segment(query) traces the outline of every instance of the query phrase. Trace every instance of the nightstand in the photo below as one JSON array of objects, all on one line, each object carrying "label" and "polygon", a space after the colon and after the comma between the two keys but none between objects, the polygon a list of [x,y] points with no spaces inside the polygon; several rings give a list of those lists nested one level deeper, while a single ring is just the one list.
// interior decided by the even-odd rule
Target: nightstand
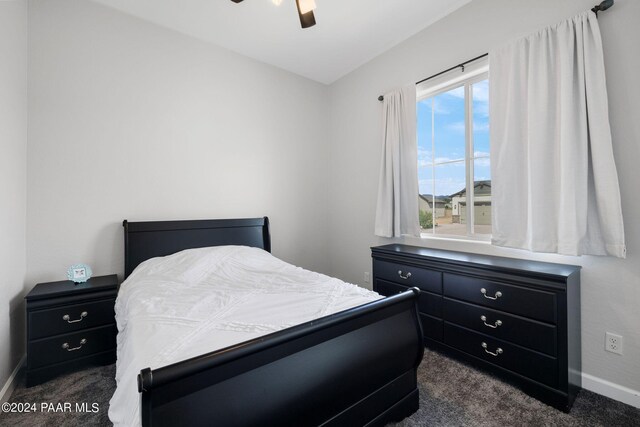
[{"label": "nightstand", "polygon": [[114,305],[118,290],[118,281],[116,275],[94,277],[82,284],[75,284],[71,281],[63,281],[37,284],[26,297],[27,327],[27,360],[26,383],[27,387],[42,383],[62,373],[90,366],[112,364],[116,359],[116,340],[117,330],[114,311]]}]

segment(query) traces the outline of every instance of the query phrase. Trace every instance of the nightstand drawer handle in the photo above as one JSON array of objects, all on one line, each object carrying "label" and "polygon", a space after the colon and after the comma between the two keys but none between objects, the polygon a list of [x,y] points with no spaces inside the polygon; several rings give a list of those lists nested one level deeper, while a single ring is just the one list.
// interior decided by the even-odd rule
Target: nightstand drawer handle
[{"label": "nightstand drawer handle", "polygon": [[399,270],[398,273],[399,277],[405,280],[409,279],[411,276],[411,272],[407,272],[404,276],[402,270]]},{"label": "nightstand drawer handle", "polygon": [[486,316],[482,315],[480,318],[482,322],[483,322],[485,326],[496,329],[497,328],[502,325],[502,321],[501,320],[497,320],[493,325],[486,323],[487,319]]},{"label": "nightstand drawer handle", "polygon": [[81,322],[84,318],[88,316],[88,312],[84,311],[80,314],[80,318],[76,320],[70,320],[70,316],[67,314],[65,314],[62,318],[70,324],[73,323]]},{"label": "nightstand drawer handle", "polygon": [[83,345],[87,343],[87,340],[83,338],[82,340],[81,338],[80,344],[78,347],[70,348],[68,343],[65,342],[61,347],[69,352],[74,351],[81,349]]},{"label": "nightstand drawer handle", "polygon": [[502,292],[498,291],[495,293],[494,297],[488,296],[486,295],[487,291],[485,288],[481,288],[481,292],[485,298],[493,300],[497,300],[499,298],[503,296]]},{"label": "nightstand drawer handle", "polygon": [[500,348],[499,347],[497,348],[495,353],[492,352],[487,350],[487,346],[488,347],[486,342],[482,342],[482,344],[481,344],[485,352],[495,357],[496,357],[503,353],[503,350]]}]

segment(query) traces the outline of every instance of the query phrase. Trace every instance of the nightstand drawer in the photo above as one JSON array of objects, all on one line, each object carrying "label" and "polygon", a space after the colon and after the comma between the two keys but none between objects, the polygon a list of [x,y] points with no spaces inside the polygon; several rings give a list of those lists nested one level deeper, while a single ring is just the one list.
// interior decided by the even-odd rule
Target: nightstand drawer
[{"label": "nightstand drawer", "polygon": [[32,341],[28,342],[28,369],[33,369],[44,366],[58,363],[86,356],[108,350],[116,348],[116,342],[117,328],[115,324],[85,330],[70,334],[60,335],[56,337]]},{"label": "nightstand drawer", "polygon": [[395,282],[408,287],[417,287],[423,290],[440,294],[442,291],[442,273],[437,271],[383,261],[374,260],[375,277]]},{"label": "nightstand drawer", "polygon": [[114,307],[114,299],[105,299],[107,300],[96,301],[64,306],[48,309],[30,311],[28,320],[29,330],[29,340],[32,340],[56,335],[69,333],[80,330],[113,323],[115,318]]},{"label": "nightstand drawer", "polygon": [[466,301],[485,306],[555,324],[556,320],[556,295],[551,292],[491,281],[481,278],[445,273],[443,280],[445,296]]}]

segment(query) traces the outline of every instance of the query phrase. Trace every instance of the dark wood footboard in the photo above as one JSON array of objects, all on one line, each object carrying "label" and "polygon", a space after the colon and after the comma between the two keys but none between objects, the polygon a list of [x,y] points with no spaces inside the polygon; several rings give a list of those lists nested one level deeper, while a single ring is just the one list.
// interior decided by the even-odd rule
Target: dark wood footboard
[{"label": "dark wood footboard", "polygon": [[424,352],[422,333],[417,307],[419,289],[415,288],[401,294],[370,303],[214,352],[155,370],[143,369],[137,379],[141,395],[142,426],[294,426],[339,425],[349,426],[380,425],[406,417],[419,408],[416,371]]}]

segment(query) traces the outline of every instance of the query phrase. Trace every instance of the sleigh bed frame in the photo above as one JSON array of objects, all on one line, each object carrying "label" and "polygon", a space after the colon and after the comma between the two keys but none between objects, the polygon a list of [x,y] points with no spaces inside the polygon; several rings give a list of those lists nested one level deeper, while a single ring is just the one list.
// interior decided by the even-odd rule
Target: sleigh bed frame
[{"label": "sleigh bed frame", "polygon": [[[141,395],[142,426],[317,426],[376,426],[403,419],[418,409],[417,369],[424,352],[422,332],[417,310],[418,288],[407,292],[363,305],[229,347],[157,369],[143,369],[138,376],[138,388]],[[254,219],[136,222],[124,221],[125,237],[125,276],[130,275],[137,265],[149,258],[168,255],[185,249],[221,245],[242,245],[262,248],[270,252],[269,222],[267,217]]]}]

